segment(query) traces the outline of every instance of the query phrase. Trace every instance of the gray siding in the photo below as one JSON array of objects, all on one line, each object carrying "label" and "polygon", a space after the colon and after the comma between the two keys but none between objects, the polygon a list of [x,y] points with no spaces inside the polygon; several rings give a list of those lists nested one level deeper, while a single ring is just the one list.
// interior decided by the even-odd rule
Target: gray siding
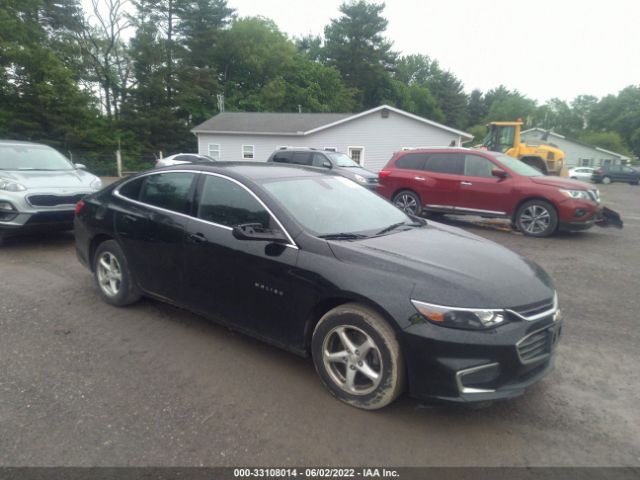
[{"label": "gray siding", "polygon": [[542,141],[542,137],[545,132],[535,130],[528,132],[522,134],[522,140],[528,143],[552,143],[565,152],[568,168],[579,166],[586,166],[595,167],[600,166],[606,163],[616,164],[620,164],[624,157],[608,154],[591,147],[577,143],[569,139],[557,137],[553,135],[549,135],[547,142]]},{"label": "gray siding", "polygon": [[361,165],[370,170],[377,171],[383,168],[394,152],[406,147],[437,146],[448,146],[453,141],[460,145],[461,136],[390,111],[388,118],[382,118],[379,111],[306,136],[255,135],[219,135],[198,133],[198,151],[202,154],[208,154],[208,144],[221,144],[221,161],[242,161],[242,145],[255,145],[255,161],[265,161],[272,152],[282,146],[295,146],[320,148],[331,147],[348,154],[348,147],[364,147]]}]

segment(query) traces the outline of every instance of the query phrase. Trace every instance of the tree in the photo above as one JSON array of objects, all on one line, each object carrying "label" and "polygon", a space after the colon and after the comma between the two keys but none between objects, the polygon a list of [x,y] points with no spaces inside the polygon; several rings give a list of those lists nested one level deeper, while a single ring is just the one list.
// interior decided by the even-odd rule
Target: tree
[{"label": "tree", "polygon": [[585,132],[579,137],[580,141],[593,146],[603,148],[618,153],[627,155],[631,155],[630,151],[619,134],[615,132]]},{"label": "tree", "polygon": [[324,51],[327,65],[336,67],[347,84],[360,92],[360,107],[366,109],[374,107],[382,103],[382,99],[391,96],[392,90],[390,73],[396,60],[396,55],[391,49],[393,44],[382,36],[388,24],[387,20],[381,15],[385,4],[376,5],[360,0],[344,3],[340,7],[341,17],[332,20],[325,30],[325,44]]}]

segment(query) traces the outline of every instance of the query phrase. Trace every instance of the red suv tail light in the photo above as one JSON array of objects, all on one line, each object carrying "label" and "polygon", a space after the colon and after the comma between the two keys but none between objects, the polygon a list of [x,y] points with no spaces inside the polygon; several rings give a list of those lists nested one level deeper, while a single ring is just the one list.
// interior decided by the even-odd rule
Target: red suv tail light
[{"label": "red suv tail light", "polygon": [[379,179],[380,180],[381,180],[391,175],[392,171],[390,170],[381,170],[378,175]]},{"label": "red suv tail light", "polygon": [[594,170],[596,171],[595,172],[599,174],[603,173],[604,170],[602,168],[598,168]]},{"label": "red suv tail light", "polygon": [[81,200],[77,202],[74,209],[75,215],[78,215],[85,205],[85,201]]}]

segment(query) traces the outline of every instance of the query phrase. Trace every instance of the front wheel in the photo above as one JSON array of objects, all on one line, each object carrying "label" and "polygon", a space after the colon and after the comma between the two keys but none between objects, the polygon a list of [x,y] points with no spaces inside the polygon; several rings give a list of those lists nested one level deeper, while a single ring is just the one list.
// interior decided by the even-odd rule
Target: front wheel
[{"label": "front wheel", "polygon": [[604,176],[602,179],[602,183],[606,185],[610,184],[612,181],[612,179],[608,176]]},{"label": "front wheel", "polygon": [[541,200],[531,200],[521,205],[516,214],[515,222],[518,228],[524,235],[536,237],[545,237],[554,233],[558,225],[558,217],[555,208],[548,202]]},{"label": "front wheel", "polygon": [[315,367],[323,383],[334,396],[346,403],[358,408],[369,410],[380,409],[394,401],[404,390],[405,382],[405,370],[404,361],[394,332],[387,322],[371,309],[358,304],[347,304],[335,308],[324,315],[315,328],[312,339],[312,354]]},{"label": "front wheel", "polygon": [[135,302],[141,297],[141,295],[133,279],[127,262],[123,252],[118,243],[112,240],[108,240],[100,244],[96,251],[94,258],[94,276],[102,298],[109,304],[117,306],[125,306]]},{"label": "front wheel", "polygon": [[408,190],[404,190],[394,195],[393,201],[394,205],[406,213],[412,215],[419,216],[422,210],[421,203],[420,199],[418,195],[412,191]]}]

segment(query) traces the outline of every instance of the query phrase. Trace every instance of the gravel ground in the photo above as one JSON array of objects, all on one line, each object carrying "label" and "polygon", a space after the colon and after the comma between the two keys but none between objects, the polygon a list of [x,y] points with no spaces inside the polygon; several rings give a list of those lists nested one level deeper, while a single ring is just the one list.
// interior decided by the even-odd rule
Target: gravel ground
[{"label": "gravel ground", "polygon": [[124,310],[108,306],[100,300],[90,274],[76,261],[72,233],[43,235],[9,240],[0,253],[0,465],[83,466],[297,465],[494,466],[554,465],[559,466],[640,465],[640,369],[638,315],[640,308],[640,212],[640,187],[617,184],[601,187],[604,203],[623,215],[625,230],[594,228],[588,232],[535,240],[495,227],[454,219],[446,221],[498,242],[540,263],[555,278],[566,323],[554,373],[529,389],[523,397],[478,409],[426,405],[407,397],[379,412],[359,411],[336,401],[324,390],[309,361],[212,324],[197,316],[149,299]]}]

